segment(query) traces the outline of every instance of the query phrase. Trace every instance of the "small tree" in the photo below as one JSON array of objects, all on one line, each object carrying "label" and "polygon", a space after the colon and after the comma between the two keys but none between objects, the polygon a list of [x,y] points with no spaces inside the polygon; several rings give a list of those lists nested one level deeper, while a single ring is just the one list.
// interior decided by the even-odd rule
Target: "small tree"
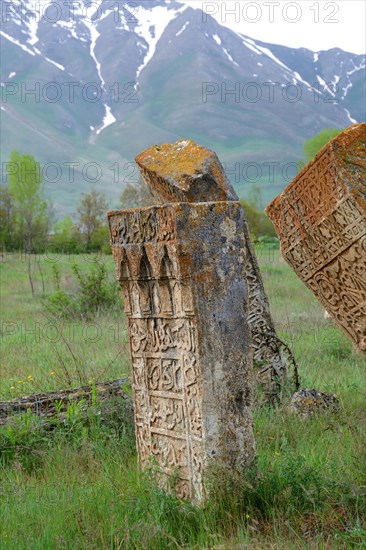
[{"label": "small tree", "polygon": [[[325,145],[332,139],[338,135],[338,134],[344,130],[340,129],[335,129],[325,128],[304,143],[304,152],[306,163],[313,159],[316,155],[322,148]],[[300,163],[304,165],[304,161]]]},{"label": "small tree", "polygon": [[45,242],[48,228],[47,209],[47,204],[43,196],[43,187],[41,175],[40,166],[33,156],[29,155],[23,155],[14,150],[10,156],[10,161],[7,166],[8,188],[14,203],[17,227],[22,241],[25,244],[27,252],[32,252],[35,242]]},{"label": "small tree", "polygon": [[1,245],[8,249],[13,248],[15,243],[14,241],[15,227],[15,223],[14,202],[12,197],[7,187],[2,185],[0,187],[0,241]]},{"label": "small tree", "polygon": [[258,210],[251,204],[242,199],[240,202],[244,210],[245,215],[250,231],[254,237],[254,238],[266,236],[271,238],[276,237],[276,233],[274,227],[272,223],[265,213],[265,212]]},{"label": "small tree", "polygon": [[257,210],[262,211],[264,207],[263,200],[262,191],[259,185],[255,184],[252,184],[245,198],[245,202],[252,207]]},{"label": "small tree", "polygon": [[52,241],[53,248],[58,252],[68,253],[77,251],[79,246],[79,235],[71,217],[66,216],[56,223],[54,227],[54,233]]},{"label": "small tree", "polygon": [[146,184],[142,181],[141,176],[136,183],[132,184],[128,183],[122,192],[120,198],[120,204],[122,209],[130,209],[135,208],[152,206],[156,203]]},{"label": "small tree", "polygon": [[109,229],[107,225],[108,224],[104,224],[99,227],[96,231],[91,241],[91,248],[94,250],[99,250],[105,254],[111,254],[112,252],[110,244]]},{"label": "small tree", "polygon": [[43,189],[40,166],[33,156],[29,155],[23,155],[14,150],[10,156],[10,161],[7,166],[8,188],[14,203],[16,223],[21,242],[24,243],[25,249],[28,254],[28,272],[32,295],[34,295],[34,287],[31,274],[31,259],[30,255],[36,242],[44,244],[46,242],[48,230],[48,219],[47,204],[43,197]]},{"label": "small tree", "polygon": [[88,193],[84,194],[78,206],[77,211],[79,215],[79,226],[81,231],[85,237],[85,242],[86,250],[89,251],[92,241],[98,230],[105,222],[106,213],[108,208],[107,202],[103,194],[98,192],[94,188]]}]

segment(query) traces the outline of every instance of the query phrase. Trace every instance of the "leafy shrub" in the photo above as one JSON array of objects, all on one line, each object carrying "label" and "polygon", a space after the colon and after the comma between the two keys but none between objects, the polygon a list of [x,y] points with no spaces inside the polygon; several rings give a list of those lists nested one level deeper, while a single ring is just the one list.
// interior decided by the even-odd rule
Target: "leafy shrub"
[{"label": "leafy shrub", "polygon": [[98,314],[103,309],[109,309],[113,308],[120,297],[119,289],[117,283],[108,280],[105,264],[96,261],[94,268],[86,275],[81,273],[79,267],[74,263],[72,267],[74,273],[80,285],[79,298],[79,303],[82,314],[86,315],[90,313]]},{"label": "leafy shrub", "polygon": [[120,290],[117,282],[109,280],[105,264],[100,261],[95,261],[94,265],[89,273],[82,273],[78,265],[73,263],[72,269],[78,284],[77,290],[75,294],[69,294],[61,288],[61,282],[60,273],[57,266],[53,266],[55,292],[47,297],[44,303],[45,309],[56,317],[66,319],[80,317],[83,319],[89,319],[94,318],[102,313],[112,312],[121,312],[123,308]]},{"label": "leafy shrub", "polygon": [[259,210],[249,203],[244,200],[240,200],[241,204],[244,210],[247,221],[249,226],[250,232],[256,236],[256,237],[261,236],[276,237],[276,233],[273,225],[269,218],[267,217],[266,213]]}]

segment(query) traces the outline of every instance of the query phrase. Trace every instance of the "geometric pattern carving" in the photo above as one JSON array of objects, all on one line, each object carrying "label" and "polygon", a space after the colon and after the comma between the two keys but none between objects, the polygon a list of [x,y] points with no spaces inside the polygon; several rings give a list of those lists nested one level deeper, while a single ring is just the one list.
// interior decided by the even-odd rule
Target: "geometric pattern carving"
[{"label": "geometric pattern carving", "polygon": [[[233,466],[249,464],[254,456],[254,443],[250,419],[251,365],[248,341],[236,342],[239,365],[230,371],[231,361],[227,354],[227,366],[223,365],[222,392],[229,388],[237,374],[247,378],[247,382],[240,380],[240,393],[245,388],[248,396],[247,405],[239,404],[235,413],[222,402],[220,395],[211,395],[213,388],[206,389],[204,384],[217,384],[217,379],[211,378],[214,361],[220,367],[220,349],[217,357],[210,341],[222,329],[215,320],[209,320],[204,327],[205,315],[196,295],[198,271],[191,271],[196,262],[206,261],[207,265],[202,267],[201,279],[205,269],[215,272],[207,277],[205,299],[216,290],[207,283],[215,283],[216,278],[214,261],[209,264],[211,249],[204,245],[198,258],[193,248],[195,234],[183,220],[188,215],[191,220],[199,214],[203,228],[208,211],[213,216],[214,207],[197,209],[194,205],[174,205],[109,213],[110,235],[117,276],[121,286],[128,323],[133,382],[133,394],[137,447],[141,467],[147,467],[153,459],[161,476],[161,483],[168,489],[173,482],[176,496],[200,502],[204,498],[203,470],[209,454],[219,460],[228,454],[225,446],[230,418],[238,425],[231,435],[235,447],[228,450]],[[219,239],[222,216],[217,213],[208,224],[212,235]],[[242,308],[241,326],[244,330],[247,321]],[[229,209],[232,214],[238,207],[231,202]],[[213,416],[206,407],[218,407]],[[230,269],[234,274],[241,270],[231,264]],[[206,442],[204,434],[204,414],[206,414]],[[216,415],[222,418],[222,414],[226,414],[226,420],[217,421]],[[243,442],[239,442],[241,430],[245,435]],[[211,347],[211,353],[204,350],[207,344]],[[237,243],[232,246],[241,252]],[[226,263],[228,254],[223,254]]]},{"label": "geometric pattern carving", "polygon": [[298,275],[314,293],[334,320],[351,339],[357,348],[366,354],[366,124],[359,124],[350,127],[327,144],[293,181],[267,208],[267,212],[274,224],[281,243],[282,254]]}]

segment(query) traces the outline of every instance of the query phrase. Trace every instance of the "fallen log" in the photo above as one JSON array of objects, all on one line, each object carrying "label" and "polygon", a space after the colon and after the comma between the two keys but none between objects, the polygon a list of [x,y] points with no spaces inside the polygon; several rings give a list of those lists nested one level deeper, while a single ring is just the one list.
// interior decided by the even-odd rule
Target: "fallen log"
[{"label": "fallen log", "polygon": [[114,397],[119,397],[124,400],[132,407],[131,390],[130,382],[128,378],[123,378],[112,381],[85,386],[74,389],[70,389],[37,394],[27,396],[19,398],[15,398],[9,401],[0,401],[0,425],[6,424],[15,417],[30,411],[34,414],[43,418],[50,418],[58,416],[67,412],[69,405],[84,401],[86,405],[96,402],[105,402]]}]

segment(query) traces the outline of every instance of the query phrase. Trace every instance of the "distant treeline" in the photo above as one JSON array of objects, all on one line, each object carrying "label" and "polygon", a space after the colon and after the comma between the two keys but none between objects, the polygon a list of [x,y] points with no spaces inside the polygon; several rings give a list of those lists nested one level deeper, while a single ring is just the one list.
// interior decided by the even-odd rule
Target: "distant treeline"
[{"label": "distant treeline", "polygon": [[[67,216],[56,222],[52,202],[45,200],[40,165],[33,156],[12,151],[8,165],[7,185],[0,185],[0,246],[7,251],[23,250],[27,252],[38,253],[48,250],[61,253],[79,253],[100,251],[110,254],[109,234],[106,222],[106,213],[108,209],[108,202],[105,196],[94,189],[82,195],[80,202],[76,206],[76,219]],[[247,199],[242,201],[251,232],[256,237],[275,237],[274,228],[261,207],[261,194],[259,188],[253,188]],[[155,201],[142,181],[136,184],[126,186],[120,195],[120,209],[150,206]]]}]

